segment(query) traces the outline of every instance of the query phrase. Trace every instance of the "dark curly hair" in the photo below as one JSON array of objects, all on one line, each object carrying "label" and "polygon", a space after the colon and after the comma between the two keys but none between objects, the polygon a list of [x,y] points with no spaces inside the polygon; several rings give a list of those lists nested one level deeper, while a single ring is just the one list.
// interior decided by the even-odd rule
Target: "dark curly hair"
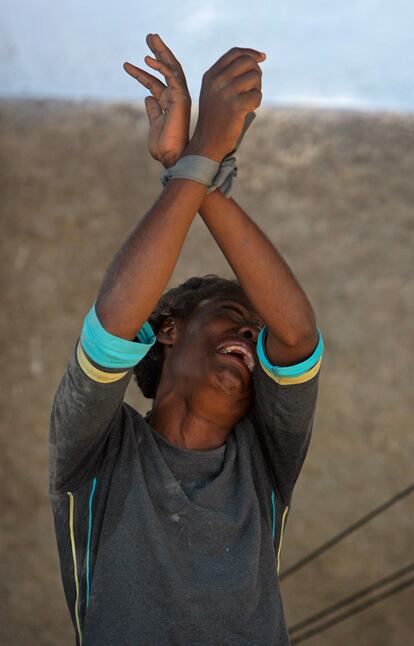
[{"label": "dark curly hair", "polygon": [[[161,297],[148,320],[155,334],[159,331],[164,321],[170,317],[185,319],[201,300],[215,296],[238,295],[246,298],[244,291],[237,279],[226,279],[213,274],[208,274],[202,277],[191,277],[179,286],[167,290]],[[164,359],[164,345],[157,340],[141,361],[134,367],[133,372],[136,383],[146,398],[154,399],[161,377]]]}]

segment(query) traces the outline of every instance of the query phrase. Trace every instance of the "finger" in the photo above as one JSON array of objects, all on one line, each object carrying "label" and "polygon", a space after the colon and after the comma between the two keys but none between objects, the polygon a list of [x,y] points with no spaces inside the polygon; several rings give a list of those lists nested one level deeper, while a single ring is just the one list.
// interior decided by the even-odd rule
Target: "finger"
[{"label": "finger", "polygon": [[146,71],[131,64],[127,62],[123,66],[125,70],[128,74],[134,78],[150,91],[157,100],[158,100],[163,91],[166,87],[164,83],[160,80]]},{"label": "finger", "polygon": [[181,75],[184,79],[184,73],[182,67],[180,63],[158,34],[148,34],[146,40],[147,43],[152,52],[155,54],[157,59],[169,65],[172,69],[176,69],[178,71],[178,75]]},{"label": "finger", "polygon": [[244,110],[248,112],[253,112],[260,106],[262,99],[262,93],[258,88],[254,88],[249,91],[239,94],[238,99]]},{"label": "finger", "polygon": [[261,77],[256,70],[250,70],[242,75],[235,78],[230,81],[225,87],[232,93],[239,93],[247,92],[251,90],[256,89],[261,91],[262,88]]},{"label": "finger", "polygon": [[260,90],[261,86],[262,71],[258,64],[252,56],[248,55],[242,55],[227,66],[220,74],[221,76],[226,78],[230,81],[242,76],[249,72],[256,74],[260,81]]},{"label": "finger", "polygon": [[146,96],[144,100],[146,110],[147,114],[150,124],[163,113],[162,109],[160,105],[157,100],[153,97]]},{"label": "finger", "polygon": [[145,61],[148,65],[152,67],[161,73],[165,78],[168,86],[174,89],[183,89],[183,84],[176,69],[172,69],[169,65],[160,60],[154,59],[149,56],[145,56]]},{"label": "finger", "polygon": [[218,60],[210,69],[216,73],[221,71],[231,63],[238,58],[243,55],[247,54],[251,56],[258,62],[262,62],[266,56],[265,54],[255,49],[247,48],[233,47],[226,53],[221,57]]}]

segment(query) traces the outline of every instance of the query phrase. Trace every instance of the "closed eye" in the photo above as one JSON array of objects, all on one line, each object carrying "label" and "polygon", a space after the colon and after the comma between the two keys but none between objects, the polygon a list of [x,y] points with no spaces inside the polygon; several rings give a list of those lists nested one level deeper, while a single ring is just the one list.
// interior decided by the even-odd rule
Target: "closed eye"
[{"label": "closed eye", "polygon": [[228,305],[223,305],[222,308],[224,309],[228,309],[232,310],[236,312],[243,317],[244,317],[244,313],[238,308],[236,306]]},{"label": "closed eye", "polygon": [[[245,319],[245,315],[241,309],[236,306],[232,305],[224,305],[223,304],[222,309],[229,309],[236,312],[237,313],[244,319]],[[262,329],[263,325],[262,323],[256,322],[255,323],[254,322],[255,326],[256,327],[260,330]]]}]

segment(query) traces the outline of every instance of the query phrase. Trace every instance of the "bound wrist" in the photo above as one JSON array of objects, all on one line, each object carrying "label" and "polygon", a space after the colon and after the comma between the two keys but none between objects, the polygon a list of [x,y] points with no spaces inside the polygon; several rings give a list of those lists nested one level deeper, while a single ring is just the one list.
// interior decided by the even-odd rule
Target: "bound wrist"
[{"label": "bound wrist", "polygon": [[192,139],[184,150],[181,156],[191,155],[191,154],[204,156],[216,162],[221,163],[225,155],[195,139]]}]

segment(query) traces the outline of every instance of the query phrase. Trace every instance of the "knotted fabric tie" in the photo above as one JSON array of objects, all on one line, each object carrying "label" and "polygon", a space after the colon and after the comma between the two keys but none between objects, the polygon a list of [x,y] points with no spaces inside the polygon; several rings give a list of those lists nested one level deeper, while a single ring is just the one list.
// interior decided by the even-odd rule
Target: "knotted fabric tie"
[{"label": "knotted fabric tie", "polygon": [[234,154],[238,149],[247,130],[256,116],[255,112],[251,112],[246,115],[244,126],[234,149],[224,157],[221,163],[202,155],[192,154],[183,156],[172,166],[166,169],[161,176],[161,182],[165,186],[171,178],[186,178],[194,180],[208,186],[207,194],[219,188],[226,197],[230,196],[232,187],[233,179],[237,174],[236,158]]}]

